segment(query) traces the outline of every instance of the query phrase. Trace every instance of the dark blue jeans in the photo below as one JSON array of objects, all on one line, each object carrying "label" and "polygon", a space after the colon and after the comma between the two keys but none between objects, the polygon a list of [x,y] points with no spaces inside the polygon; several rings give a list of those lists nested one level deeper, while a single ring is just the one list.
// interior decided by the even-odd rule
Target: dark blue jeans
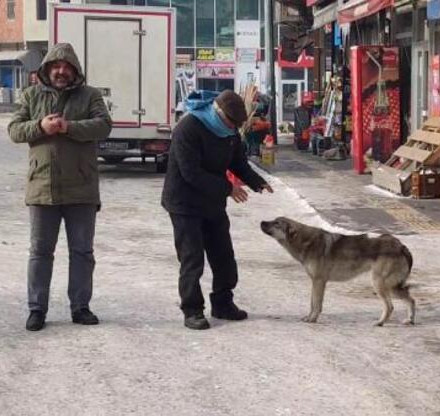
[{"label": "dark blue jeans", "polygon": [[97,206],[89,204],[75,204],[71,205],[36,205],[30,206],[31,244],[28,266],[28,302],[30,310],[38,310],[47,313],[53,266],[54,254],[58,238],[61,221],[64,219],[69,251],[69,275],[68,294],[72,312],[88,307],[92,296],[92,279],[95,262],[93,254],[93,245]]}]

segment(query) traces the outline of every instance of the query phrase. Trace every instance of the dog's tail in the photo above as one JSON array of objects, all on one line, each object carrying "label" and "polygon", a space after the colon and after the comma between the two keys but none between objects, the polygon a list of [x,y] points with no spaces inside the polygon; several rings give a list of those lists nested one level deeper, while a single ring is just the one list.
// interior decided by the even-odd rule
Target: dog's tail
[{"label": "dog's tail", "polygon": [[411,272],[413,264],[413,258],[409,249],[404,245],[402,245],[402,253],[405,257],[408,263],[409,270],[409,274]]}]

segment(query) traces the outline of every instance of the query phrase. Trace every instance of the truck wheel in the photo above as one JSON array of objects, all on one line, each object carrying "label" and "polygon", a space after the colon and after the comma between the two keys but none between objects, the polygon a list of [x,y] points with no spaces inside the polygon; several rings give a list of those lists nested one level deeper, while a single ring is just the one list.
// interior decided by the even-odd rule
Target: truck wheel
[{"label": "truck wheel", "polygon": [[166,173],[167,170],[168,160],[164,160],[166,161],[157,162],[156,167],[157,173]]},{"label": "truck wheel", "polygon": [[124,157],[116,156],[107,156],[103,158],[105,162],[105,163],[110,164],[116,164],[122,162],[124,159]]}]

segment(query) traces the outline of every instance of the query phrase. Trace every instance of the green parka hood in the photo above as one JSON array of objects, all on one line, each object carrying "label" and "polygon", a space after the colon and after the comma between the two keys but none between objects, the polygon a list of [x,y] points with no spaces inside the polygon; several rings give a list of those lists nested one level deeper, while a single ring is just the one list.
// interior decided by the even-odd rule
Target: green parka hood
[{"label": "green parka hood", "polygon": [[48,72],[49,64],[52,62],[61,60],[69,63],[76,71],[76,75],[73,84],[66,89],[76,88],[84,83],[85,79],[79,60],[71,44],[67,43],[60,43],[53,46],[46,55],[40,67],[37,72],[38,77],[43,84],[47,87],[52,87],[50,81]]}]

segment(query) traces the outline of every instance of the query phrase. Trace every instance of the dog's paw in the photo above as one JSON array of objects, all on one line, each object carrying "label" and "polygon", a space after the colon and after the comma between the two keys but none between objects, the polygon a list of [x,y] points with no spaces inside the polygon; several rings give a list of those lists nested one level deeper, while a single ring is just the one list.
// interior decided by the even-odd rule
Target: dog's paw
[{"label": "dog's paw", "polygon": [[403,325],[410,326],[416,325],[415,324],[414,320],[410,319],[407,319],[403,321]]},{"label": "dog's paw", "polygon": [[303,322],[310,323],[315,323],[317,322],[317,318],[315,317],[307,316],[301,319]]},{"label": "dog's paw", "polygon": [[373,326],[378,327],[382,327],[384,323],[383,321],[378,321],[374,323]]},{"label": "dog's paw", "polygon": [[306,323],[310,322],[310,318],[308,314],[307,316],[306,316],[302,318],[301,319],[302,322],[308,322]]}]

